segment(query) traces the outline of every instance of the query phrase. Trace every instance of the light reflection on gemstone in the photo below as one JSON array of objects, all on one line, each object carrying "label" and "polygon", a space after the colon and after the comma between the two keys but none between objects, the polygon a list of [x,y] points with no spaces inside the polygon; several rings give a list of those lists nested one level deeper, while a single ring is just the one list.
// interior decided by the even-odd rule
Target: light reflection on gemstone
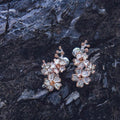
[{"label": "light reflection on gemstone", "polygon": [[76,47],[77,48],[74,48],[72,52],[73,56],[77,56],[75,55],[81,51],[80,48]]}]

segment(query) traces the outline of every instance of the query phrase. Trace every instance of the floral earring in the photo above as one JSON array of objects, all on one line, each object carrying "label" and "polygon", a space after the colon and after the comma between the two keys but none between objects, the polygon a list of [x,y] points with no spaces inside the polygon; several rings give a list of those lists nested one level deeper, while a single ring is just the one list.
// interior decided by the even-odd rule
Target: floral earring
[{"label": "floral earring", "polygon": [[73,60],[75,67],[76,65],[75,74],[72,75],[72,81],[76,81],[77,83],[76,82],[76,87],[81,87],[81,89],[84,85],[84,84],[88,85],[91,80],[90,78],[89,78],[91,74],[95,73],[95,69],[94,71],[96,65],[92,64],[89,60],[87,60],[88,58],[88,54],[87,56],[88,48],[91,46],[87,44],[87,40],[84,41],[86,42],[81,43],[81,48],[76,47],[76,48],[73,49],[72,53],[74,57],[77,57],[74,59]]},{"label": "floral earring", "polygon": [[66,70],[66,65],[70,64],[69,63],[69,59],[66,57],[64,57],[64,52],[62,48],[60,47],[62,46],[59,46],[59,50],[57,50],[55,54],[55,59],[54,57],[53,62],[49,62],[47,63],[43,60],[42,70],[41,71],[43,75],[47,76],[48,77],[44,79],[44,83],[42,87],[43,87],[49,90],[49,91],[53,91],[54,89],[54,88],[58,90],[59,90],[62,85],[61,82],[61,78],[59,77],[59,73],[61,73]]}]

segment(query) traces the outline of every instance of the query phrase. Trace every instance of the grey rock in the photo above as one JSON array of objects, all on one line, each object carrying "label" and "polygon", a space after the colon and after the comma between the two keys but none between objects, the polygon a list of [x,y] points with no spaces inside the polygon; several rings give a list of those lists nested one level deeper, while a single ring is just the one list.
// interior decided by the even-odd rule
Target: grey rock
[{"label": "grey rock", "polygon": [[6,105],[6,101],[2,101],[0,98],[0,109]]},{"label": "grey rock", "polygon": [[20,102],[18,101],[24,100],[35,99],[39,99],[43,96],[47,94],[49,92],[46,90],[38,90],[38,92],[36,94],[33,90],[29,90],[25,89],[22,93],[22,94],[18,99],[17,101]]},{"label": "grey rock", "polygon": [[61,97],[58,92],[55,92],[51,94],[48,96],[48,102],[53,103],[51,104],[56,105],[60,104],[61,100]]},{"label": "grey rock", "polygon": [[76,91],[72,92],[65,100],[66,100],[66,105],[68,105],[72,102],[74,101],[72,100],[77,100],[80,96],[80,94]]},{"label": "grey rock", "polygon": [[63,86],[60,90],[59,93],[63,99],[69,95],[69,89],[68,85]]},{"label": "grey rock", "polygon": [[104,73],[103,84],[103,88],[108,88],[108,84],[107,73]]}]

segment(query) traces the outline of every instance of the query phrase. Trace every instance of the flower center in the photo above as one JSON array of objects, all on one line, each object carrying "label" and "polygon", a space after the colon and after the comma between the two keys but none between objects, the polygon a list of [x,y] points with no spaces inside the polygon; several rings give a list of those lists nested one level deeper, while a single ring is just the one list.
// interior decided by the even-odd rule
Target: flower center
[{"label": "flower center", "polygon": [[82,79],[83,78],[81,74],[79,77],[79,79]]},{"label": "flower center", "polygon": [[50,84],[52,86],[56,83],[53,81],[51,81]]},{"label": "flower center", "polygon": [[78,60],[83,61],[83,57],[82,57]]},{"label": "flower center", "polygon": [[60,64],[57,64],[56,67],[59,68],[60,68]]}]

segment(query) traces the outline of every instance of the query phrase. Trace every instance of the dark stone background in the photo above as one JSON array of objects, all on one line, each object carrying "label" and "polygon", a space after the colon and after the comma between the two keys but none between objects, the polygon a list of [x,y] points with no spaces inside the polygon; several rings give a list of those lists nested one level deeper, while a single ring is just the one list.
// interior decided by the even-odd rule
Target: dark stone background
[{"label": "dark stone background", "polygon": [[[120,120],[120,0],[0,0],[0,120]],[[45,90],[42,87],[44,76],[40,73],[42,60],[50,61],[54,58],[54,54],[59,45],[61,45],[66,55],[71,61],[66,71],[60,75],[62,79],[63,87],[58,91],[54,91],[41,96],[40,98],[29,99],[29,95],[24,99],[19,100],[22,93],[26,90],[31,91],[30,94],[32,95]],[[74,67],[72,64],[72,49],[77,46],[80,47],[81,42],[87,39],[91,46],[90,51],[90,58],[95,60],[96,68],[96,73],[91,77],[92,81],[89,85],[82,88],[75,88],[75,82],[71,82],[71,76],[74,71]],[[71,93],[76,91],[81,95],[77,100],[73,100],[70,104],[66,105],[66,100]]]}]

